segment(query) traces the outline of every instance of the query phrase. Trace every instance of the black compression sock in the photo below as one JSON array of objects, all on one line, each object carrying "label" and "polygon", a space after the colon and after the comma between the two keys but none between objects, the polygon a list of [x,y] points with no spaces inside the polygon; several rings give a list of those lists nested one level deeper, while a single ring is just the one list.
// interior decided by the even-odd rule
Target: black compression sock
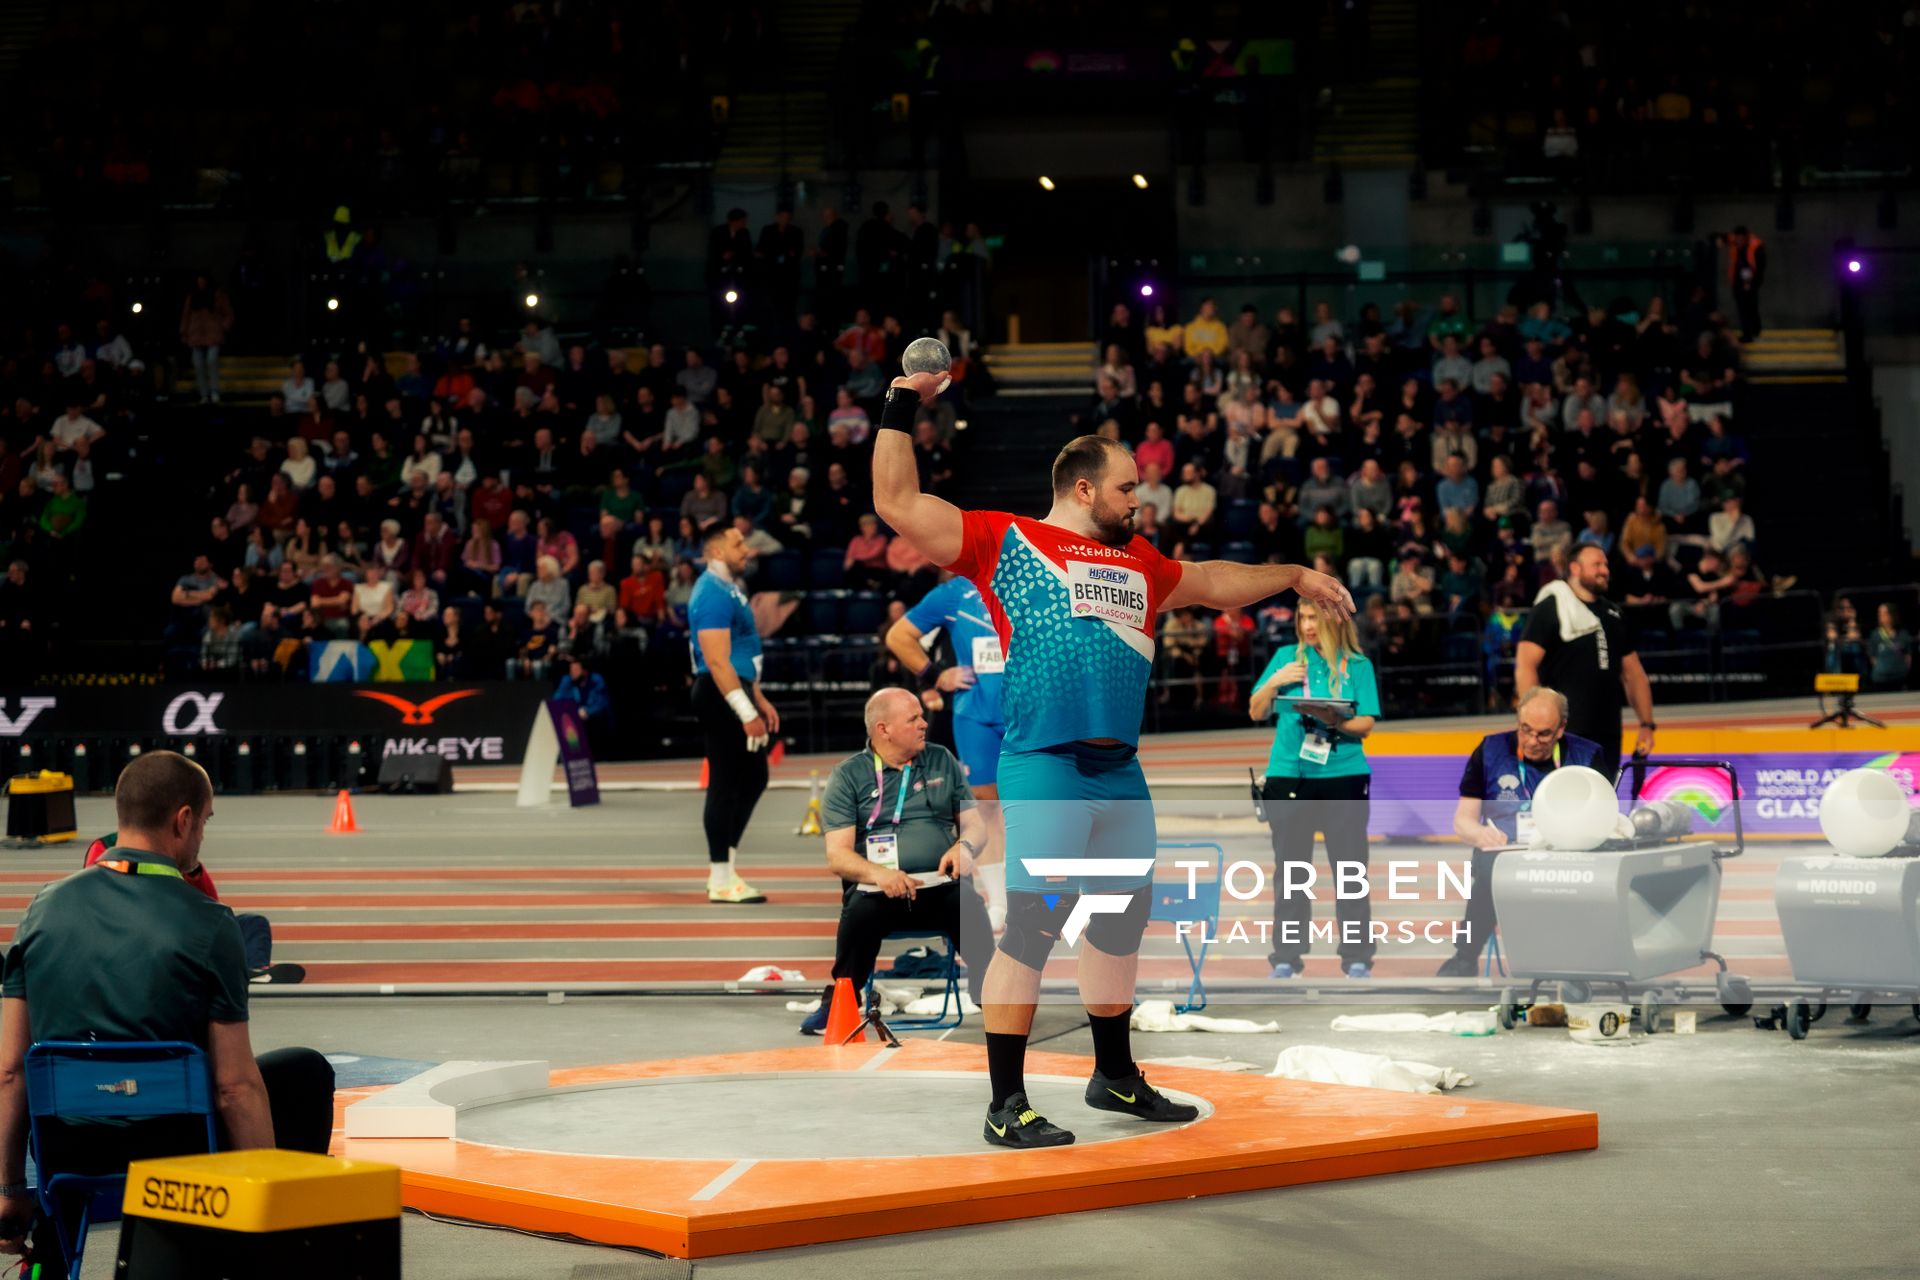
[{"label": "black compression sock", "polygon": [[1092,1034],[1097,1071],[1108,1079],[1126,1079],[1136,1074],[1136,1068],[1131,1056],[1129,1014],[1102,1016],[1089,1014],[1089,1025]]},{"label": "black compression sock", "polygon": [[992,1093],[990,1110],[997,1111],[1004,1107],[1009,1097],[1016,1093],[1024,1093],[1024,1059],[1028,1038],[1027,1034],[1004,1034],[987,1032],[985,1036]]}]

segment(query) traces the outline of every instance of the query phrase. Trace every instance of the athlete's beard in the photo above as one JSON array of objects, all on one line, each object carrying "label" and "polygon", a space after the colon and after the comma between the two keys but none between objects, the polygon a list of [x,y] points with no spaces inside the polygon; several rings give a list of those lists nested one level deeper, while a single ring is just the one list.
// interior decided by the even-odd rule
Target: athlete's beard
[{"label": "athlete's beard", "polygon": [[1099,540],[1112,547],[1123,547],[1130,543],[1135,534],[1136,513],[1124,509],[1104,506],[1096,499],[1090,515]]}]

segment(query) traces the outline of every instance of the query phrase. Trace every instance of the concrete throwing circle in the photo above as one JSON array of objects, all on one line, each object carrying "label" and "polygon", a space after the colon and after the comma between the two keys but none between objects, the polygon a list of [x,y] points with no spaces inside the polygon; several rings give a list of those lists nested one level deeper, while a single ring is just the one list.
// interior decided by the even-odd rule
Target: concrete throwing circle
[{"label": "concrete throwing circle", "polygon": [[[800,1160],[966,1155],[1007,1150],[982,1140],[988,1081],[983,1073],[924,1071],[857,1071],[853,1072],[782,1072],[659,1078],[552,1089],[536,1096],[466,1108],[457,1115],[456,1136],[463,1142],[560,1154],[657,1159]],[[1187,1126],[1150,1123],[1089,1107],[1084,1100],[1085,1080],[1053,1076],[1028,1076],[1029,1099],[1043,1116],[1076,1134],[1076,1146],[1136,1139]],[[1169,1098],[1198,1106],[1203,1120],[1213,1111],[1206,1099],[1175,1090],[1162,1090]]]}]

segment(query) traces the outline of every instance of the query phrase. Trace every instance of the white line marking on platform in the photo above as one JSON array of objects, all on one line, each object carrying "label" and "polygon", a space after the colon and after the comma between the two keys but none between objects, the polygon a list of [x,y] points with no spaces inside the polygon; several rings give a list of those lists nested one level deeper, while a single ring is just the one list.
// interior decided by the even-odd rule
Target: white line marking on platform
[{"label": "white line marking on platform", "polygon": [[752,1159],[742,1159],[736,1161],[727,1169],[690,1197],[694,1201],[711,1201],[759,1161]]}]

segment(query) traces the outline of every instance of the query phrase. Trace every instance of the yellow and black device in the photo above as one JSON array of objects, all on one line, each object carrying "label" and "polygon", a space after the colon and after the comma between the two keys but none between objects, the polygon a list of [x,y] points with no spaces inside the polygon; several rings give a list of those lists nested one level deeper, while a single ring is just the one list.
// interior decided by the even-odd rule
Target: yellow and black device
[{"label": "yellow and black device", "polygon": [[75,840],[77,836],[73,777],[68,774],[42,770],[13,776],[7,781],[8,801],[6,835],[9,840],[29,844],[49,844]]},{"label": "yellow and black device", "polygon": [[[1884,729],[1886,724],[1858,710],[1855,700],[1860,688],[1860,676],[1856,673],[1822,672],[1815,675],[1814,687],[1820,701],[1822,716],[1808,727],[1816,729],[1832,726],[1843,729],[1852,729],[1857,723]],[[1836,694],[1836,707],[1832,712],[1827,712],[1826,695]]]},{"label": "yellow and black device", "polygon": [[121,1280],[322,1280],[400,1280],[401,1170],[391,1165],[278,1150],[253,1150],[140,1161],[128,1166],[116,1276]]}]

